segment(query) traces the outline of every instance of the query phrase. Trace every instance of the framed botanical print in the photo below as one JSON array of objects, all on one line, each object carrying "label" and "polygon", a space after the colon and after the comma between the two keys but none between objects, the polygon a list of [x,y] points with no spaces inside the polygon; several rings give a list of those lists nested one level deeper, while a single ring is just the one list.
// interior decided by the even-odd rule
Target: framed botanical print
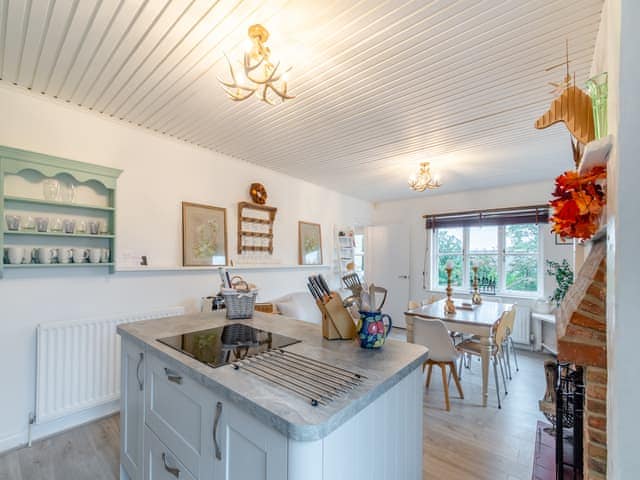
[{"label": "framed botanical print", "polygon": [[322,256],[321,228],[320,224],[299,221],[299,265],[321,265],[323,261]]},{"label": "framed botanical print", "polygon": [[226,218],[226,208],[182,202],[183,266],[223,266],[228,264]]}]

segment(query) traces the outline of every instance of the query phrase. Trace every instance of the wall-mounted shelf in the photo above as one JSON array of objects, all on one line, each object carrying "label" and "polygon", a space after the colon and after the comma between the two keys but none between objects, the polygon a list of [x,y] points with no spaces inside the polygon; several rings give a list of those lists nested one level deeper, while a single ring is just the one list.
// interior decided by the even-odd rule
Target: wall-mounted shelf
[{"label": "wall-mounted shelf", "polygon": [[[116,232],[115,228],[116,212],[115,202],[117,179],[121,173],[121,170],[8,147],[0,146],[0,220],[2,224],[0,239],[0,252],[13,241],[22,246],[25,238],[36,247],[51,247],[45,242],[58,238],[67,239],[72,238],[81,239],[82,248],[109,248],[111,260],[116,257],[115,246]],[[20,216],[40,216],[53,215],[63,217],[72,216],[75,221],[79,217],[84,221],[102,221],[108,225],[108,234],[68,233],[53,231],[39,232],[35,230],[6,230],[5,225],[5,215],[8,211]],[[2,262],[0,266],[0,279],[4,269],[70,268],[89,267],[108,267],[110,272],[114,271],[115,263],[59,263],[42,264],[38,263],[18,264],[10,264]],[[44,184],[49,178],[58,181],[59,186],[71,183],[72,196],[59,195],[64,200],[73,199],[78,188],[89,193],[80,199],[86,202],[58,201],[54,192],[53,199],[45,198]],[[35,191],[34,185],[40,189]],[[95,204],[90,203],[95,198]]]},{"label": "wall-mounted shelf", "polygon": [[4,264],[4,268],[16,269],[31,268],[63,268],[94,267],[113,267],[116,265],[113,263],[90,263],[59,263],[41,264],[37,263],[21,264]]},{"label": "wall-mounted shelf", "polygon": [[9,203],[13,202],[18,203],[22,203],[40,206],[47,206],[62,207],[78,209],[91,210],[108,212],[112,212],[116,209],[112,207],[101,206],[82,204],[57,201],[52,201],[6,195],[4,198],[5,203]]},{"label": "wall-mounted shelf", "polygon": [[[115,271],[120,272],[194,272],[192,271],[209,272],[216,271],[221,267],[215,266],[194,267],[174,266],[116,266]],[[270,264],[261,265],[229,266],[223,268],[229,271],[244,271],[277,270],[325,270],[330,268],[330,265],[292,265]]]},{"label": "wall-mounted shelf", "polygon": [[[273,226],[275,219],[277,208],[245,202],[238,202],[237,251],[240,255],[244,252],[266,252],[273,255]],[[266,213],[267,218],[260,218],[256,216],[251,216],[252,211],[254,215],[258,212]],[[262,231],[251,231],[249,225],[256,226],[263,229]],[[248,243],[252,241],[265,243],[258,245],[252,245]]]},{"label": "wall-mounted shelf", "polygon": [[3,233],[8,236],[22,236],[45,237],[53,237],[76,238],[108,239],[114,239],[116,235],[104,234],[73,233],[52,232],[48,232],[26,231],[25,230],[15,231],[6,230]]}]

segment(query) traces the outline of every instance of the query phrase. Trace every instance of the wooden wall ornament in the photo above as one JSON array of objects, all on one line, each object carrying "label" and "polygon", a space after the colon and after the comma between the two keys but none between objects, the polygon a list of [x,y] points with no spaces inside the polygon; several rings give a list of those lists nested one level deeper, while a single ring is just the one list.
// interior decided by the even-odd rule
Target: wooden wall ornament
[{"label": "wooden wall ornament", "polygon": [[267,192],[264,186],[260,183],[251,183],[250,190],[250,195],[253,202],[259,205],[264,205],[266,202],[268,197]]},{"label": "wooden wall ornament", "polygon": [[564,123],[571,134],[573,138],[571,142],[576,167],[578,166],[583,152],[584,145],[595,139],[595,132],[593,118],[591,98],[583,91],[574,85],[566,88],[559,97],[553,100],[548,111],[535,121],[535,129],[544,129],[552,125],[560,122]]},{"label": "wooden wall ornament", "polygon": [[558,83],[551,83],[561,94],[553,100],[548,110],[536,120],[534,125],[536,129],[543,129],[560,122],[564,123],[572,136],[571,143],[575,166],[578,167],[585,145],[595,139],[595,131],[591,97],[575,85],[575,77],[572,83],[569,71],[569,66],[568,39],[566,45],[566,58],[565,62],[549,67],[546,71],[552,70],[560,66],[566,66],[566,73],[562,81]]}]

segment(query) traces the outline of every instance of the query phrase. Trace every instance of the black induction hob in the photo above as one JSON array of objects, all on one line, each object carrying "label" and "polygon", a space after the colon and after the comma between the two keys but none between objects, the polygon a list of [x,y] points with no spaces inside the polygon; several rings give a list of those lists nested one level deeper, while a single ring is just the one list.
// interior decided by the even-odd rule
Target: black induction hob
[{"label": "black induction hob", "polygon": [[237,360],[271,350],[288,346],[299,342],[299,340],[259,329],[240,323],[234,323],[224,326],[191,332],[175,336],[158,339],[158,341],[174,349],[214,368],[229,364]]}]

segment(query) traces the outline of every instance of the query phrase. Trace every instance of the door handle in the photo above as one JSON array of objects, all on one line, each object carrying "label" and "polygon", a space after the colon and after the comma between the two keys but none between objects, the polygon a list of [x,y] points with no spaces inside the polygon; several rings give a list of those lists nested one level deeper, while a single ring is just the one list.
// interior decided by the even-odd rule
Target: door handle
[{"label": "door handle", "polygon": [[218,460],[222,460],[222,454],[217,439],[217,432],[223,406],[221,402],[217,402],[216,406],[216,410],[213,429],[213,438],[215,453],[215,455]]},{"label": "door handle", "polygon": [[166,454],[163,452],[161,456],[164,468],[167,472],[171,474],[177,478],[179,478],[180,474],[180,470],[177,468],[168,466],[167,462],[166,461]]},{"label": "door handle", "polygon": [[168,368],[165,367],[164,369],[167,376],[167,379],[172,382],[177,384],[181,384],[182,382],[182,376],[173,371]]},{"label": "door handle", "polygon": [[141,379],[140,374],[140,369],[142,365],[144,355],[143,351],[139,353],[139,358],[136,369],[136,376],[138,383],[140,392],[141,391],[143,390],[143,379]]},{"label": "door handle", "polygon": [[398,278],[401,279],[408,279],[409,277],[409,275],[399,275]]}]

